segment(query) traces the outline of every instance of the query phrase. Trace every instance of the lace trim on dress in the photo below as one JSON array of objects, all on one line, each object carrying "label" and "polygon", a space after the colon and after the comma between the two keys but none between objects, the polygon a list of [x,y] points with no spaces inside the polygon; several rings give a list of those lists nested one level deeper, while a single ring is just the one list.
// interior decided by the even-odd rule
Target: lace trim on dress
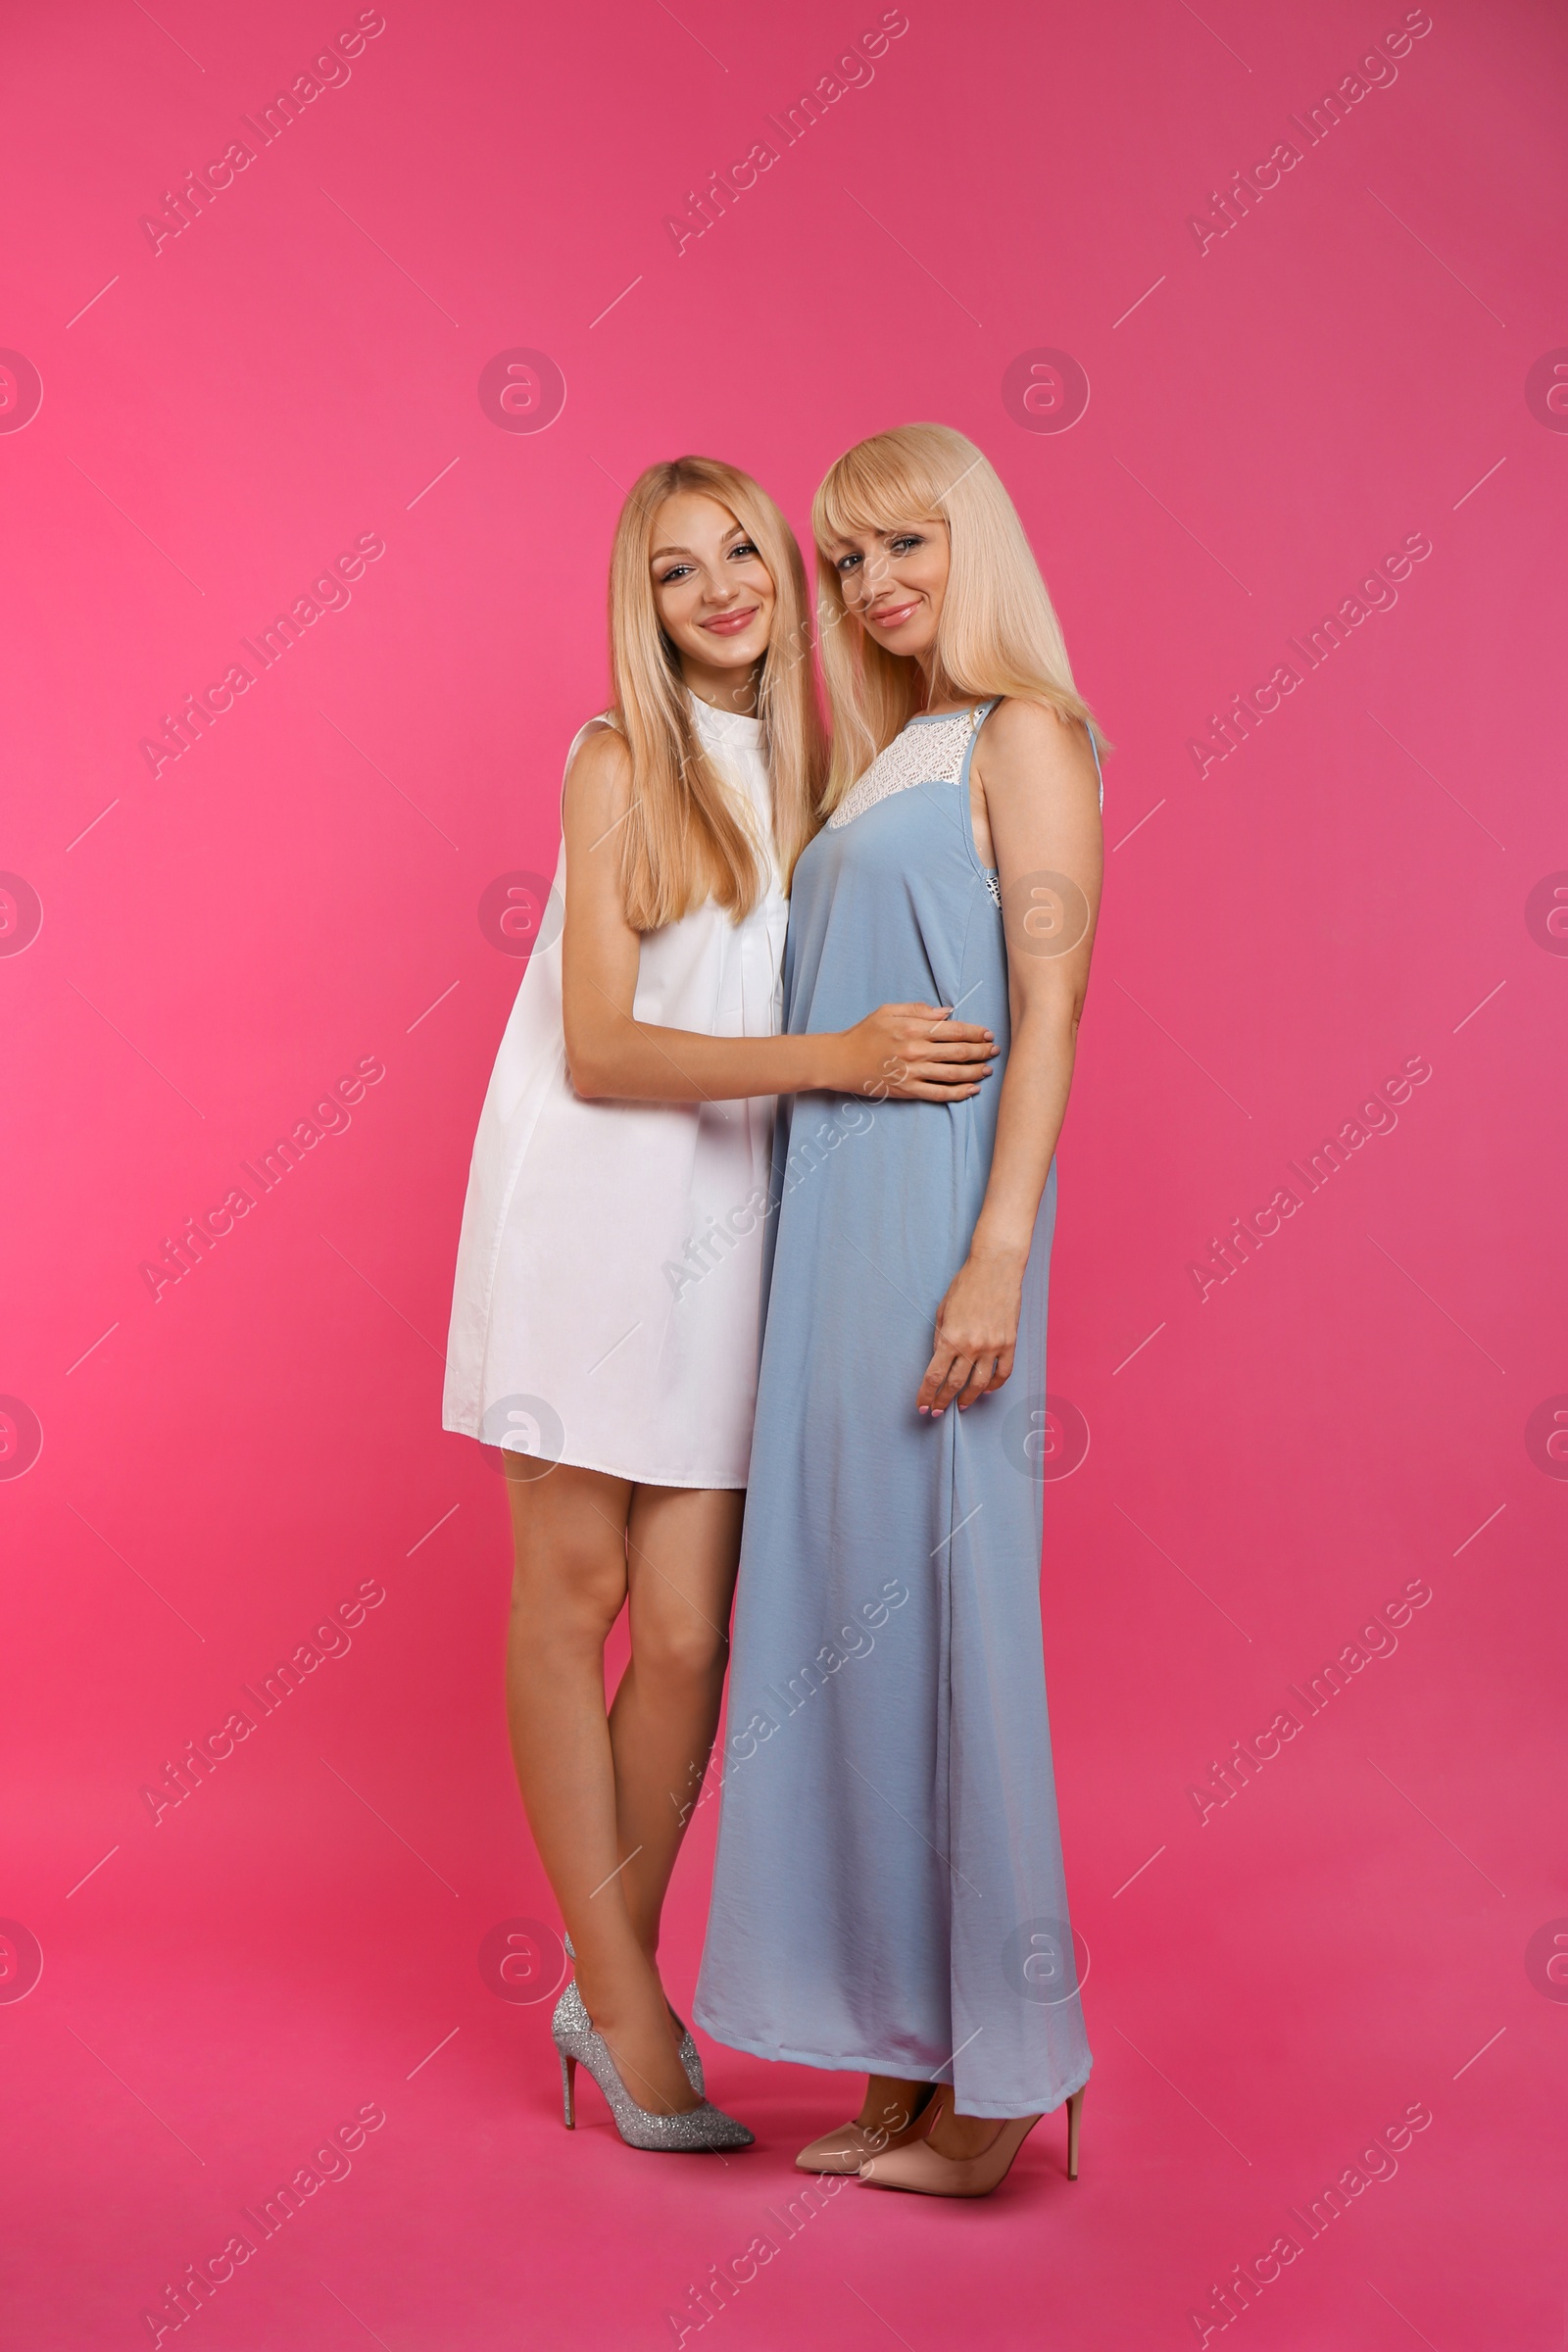
[{"label": "lace trim on dress", "polygon": [[961,775],[966,752],[991,705],[987,703],[966,710],[910,722],[875,759],[828,819],[829,829],[841,828],[886,798],[925,783],[956,784]]}]

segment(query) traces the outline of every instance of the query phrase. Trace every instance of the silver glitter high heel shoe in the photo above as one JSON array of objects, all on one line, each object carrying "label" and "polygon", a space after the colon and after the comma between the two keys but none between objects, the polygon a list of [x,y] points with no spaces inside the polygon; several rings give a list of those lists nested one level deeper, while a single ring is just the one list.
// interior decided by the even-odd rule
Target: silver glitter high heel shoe
[{"label": "silver glitter high heel shoe", "polygon": [[562,1994],[552,2018],[552,2033],[561,2060],[565,2127],[574,2130],[574,2074],[580,2062],[593,2077],[608,2101],[619,2135],[628,2146],[647,2151],[703,2152],[741,2148],[753,2144],[755,2135],[742,2124],[704,2101],[697,2108],[680,2114],[659,2115],[642,2109],[627,2092],[607,2043],[593,2026],[574,1979]]},{"label": "silver glitter high heel shoe", "polygon": [[[707,2095],[703,2060],[689,2029],[666,2000],[671,2019],[681,2035],[678,2053],[681,2064],[693,2088],[701,2098]],[[566,1957],[574,1962],[575,1955],[569,1935],[564,1932],[563,1942]]]}]

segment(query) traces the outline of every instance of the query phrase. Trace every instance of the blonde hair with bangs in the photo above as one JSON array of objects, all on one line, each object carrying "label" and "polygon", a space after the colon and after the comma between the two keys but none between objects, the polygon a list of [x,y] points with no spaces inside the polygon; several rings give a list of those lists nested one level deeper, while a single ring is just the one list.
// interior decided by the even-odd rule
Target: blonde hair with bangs
[{"label": "blonde hair with bangs", "polygon": [[[930,701],[1014,697],[1047,704],[1065,718],[1083,722],[1100,748],[1109,748],[1075,687],[1059,621],[1011,499],[986,457],[962,433],[939,424],[915,424],[876,434],[852,448],[830,468],[813,501],[812,526],[819,559],[818,633],[832,720],[832,754],[822,812],[830,812],[878,755]],[[950,531],[951,566],[938,627],[930,688],[916,660],[887,652],[851,619],[832,549],[853,531],[880,532],[927,517],[940,518]]]},{"label": "blonde hair with bangs", "polygon": [[757,548],[775,588],[773,627],[761,669],[757,709],[773,793],[773,844],[786,888],[796,860],[815,827],[827,755],[812,676],[807,576],[798,542],[777,506],[752,477],[720,461],[688,456],[650,466],[633,485],[618,517],[609,573],[609,624],[614,722],[626,741],[632,761],[632,802],[622,825],[619,871],[627,921],[640,932],[660,929],[710,897],[739,920],[756,906],[764,887],[764,852],[735,796],[715,770],[695,729],[677,652],[661,626],[650,564],[655,520],[662,502],[681,491],[706,495],[726,509]]}]

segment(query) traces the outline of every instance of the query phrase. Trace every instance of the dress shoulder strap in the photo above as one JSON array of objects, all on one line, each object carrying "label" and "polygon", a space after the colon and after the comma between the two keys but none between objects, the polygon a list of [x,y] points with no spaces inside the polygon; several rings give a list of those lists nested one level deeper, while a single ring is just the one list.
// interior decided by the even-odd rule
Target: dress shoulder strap
[{"label": "dress shoulder strap", "polygon": [[1091,749],[1095,761],[1099,783],[1099,799],[1102,811],[1103,808],[1103,774],[1093,726],[1086,726]]},{"label": "dress shoulder strap", "polygon": [[583,723],[571,740],[566,756],[567,766],[581,744],[592,731],[601,728],[608,728],[624,736],[624,731],[614,711],[605,710],[591,717]]}]

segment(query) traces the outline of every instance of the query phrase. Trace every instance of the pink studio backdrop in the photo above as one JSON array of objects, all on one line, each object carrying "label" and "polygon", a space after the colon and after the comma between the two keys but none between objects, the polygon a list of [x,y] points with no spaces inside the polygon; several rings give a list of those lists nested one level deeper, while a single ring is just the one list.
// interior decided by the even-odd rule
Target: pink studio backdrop
[{"label": "pink studio backdrop", "polygon": [[[1559,769],[1568,318],[1562,311],[1564,24],[1548,6],[1133,1],[1107,10],[612,5],[233,9],[115,3],[13,15],[4,151],[12,270],[0,333],[10,709],[0,934],[10,1141],[0,1383],[9,1831],[0,1898],[9,2338],[32,2351],[203,2338],[210,2352],[513,2345],[945,2346],[1546,2347],[1561,2341],[1563,2278],[1545,2230],[1568,2019],[1568,1892],[1551,1747],[1568,1449],[1560,1190],[1568,858]],[[814,481],[855,437],[930,416],[976,436],[1016,496],[1109,737],[1106,911],[1060,1166],[1043,1594],[1063,1825],[1095,2056],[1081,2182],[1068,2188],[1054,2118],[983,2208],[846,2194],[791,2216],[793,2149],[844,2110],[843,2082],[708,2048],[715,2096],[757,2124],[759,2148],[731,2164],[644,2164],[614,2143],[602,2105],[565,2140],[547,2031],[558,1924],[514,1798],[498,1687],[510,1563],[501,1481],[476,1447],[438,1429],[444,1328],[471,1131],[521,962],[497,913],[513,877],[552,871],[564,749],[604,696],[603,571],[621,489],[647,461],[697,448],[757,470],[804,532]],[[665,1952],[678,2005],[698,1965],[715,1807],[704,1807],[676,1881]],[[300,1689],[269,1703],[264,1679],[303,1649]],[[301,2210],[267,2230],[266,2201],[302,2174]],[[299,1164],[265,1187],[263,1155],[292,1135]]]}]

